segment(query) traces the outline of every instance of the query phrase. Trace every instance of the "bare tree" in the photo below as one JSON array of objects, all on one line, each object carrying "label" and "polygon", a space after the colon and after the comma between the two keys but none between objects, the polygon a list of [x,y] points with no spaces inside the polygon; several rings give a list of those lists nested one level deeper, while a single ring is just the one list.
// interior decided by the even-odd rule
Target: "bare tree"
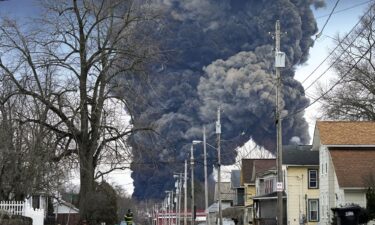
[{"label": "bare tree", "polygon": [[[124,120],[126,115],[131,115],[131,110],[127,108],[128,103],[112,92],[111,88],[118,77],[129,75],[139,74],[145,71],[144,66],[155,52],[144,25],[154,20],[149,6],[137,4],[130,0],[58,0],[44,2],[45,14],[31,26],[23,27],[10,20],[4,20],[0,30],[0,51],[1,55],[0,68],[3,78],[10,80],[15,87],[14,95],[27,96],[28,101],[34,101],[36,105],[44,106],[45,121],[25,113],[21,123],[38,124],[53,134],[54,148],[53,147],[54,160],[58,161],[66,157],[76,155],[79,163],[80,179],[80,201],[79,206],[81,218],[90,220],[89,206],[97,203],[92,202],[93,198],[95,178],[115,169],[124,168],[121,164],[128,151],[126,144],[126,138],[135,132],[141,130],[150,130],[150,128],[138,127],[134,124],[127,124]],[[132,91],[129,86],[127,92]],[[95,174],[98,170],[100,165],[100,172]]]},{"label": "bare tree", "polygon": [[58,164],[52,163],[49,151],[53,146],[54,138],[50,131],[39,124],[24,124],[20,121],[27,115],[37,118],[44,122],[45,118],[45,106],[34,105],[35,102],[29,99],[25,96],[12,95],[14,92],[12,85],[6,80],[2,80],[0,91],[0,166],[0,199],[5,200],[22,200],[27,196],[36,192],[41,192],[48,193],[57,187],[64,175],[64,170],[60,170],[56,169]]},{"label": "bare tree", "polygon": [[375,120],[375,65],[374,56],[375,50],[374,46],[375,42],[374,30],[375,26],[374,21],[375,13],[374,6],[371,6],[367,14],[364,15],[359,25],[349,34],[345,37],[338,36],[336,40],[338,47],[333,55],[332,62],[336,71],[338,76],[332,81],[328,89],[321,85],[318,89],[322,101],[323,107],[321,107],[323,111],[323,115],[329,118],[342,119],[356,119]]}]

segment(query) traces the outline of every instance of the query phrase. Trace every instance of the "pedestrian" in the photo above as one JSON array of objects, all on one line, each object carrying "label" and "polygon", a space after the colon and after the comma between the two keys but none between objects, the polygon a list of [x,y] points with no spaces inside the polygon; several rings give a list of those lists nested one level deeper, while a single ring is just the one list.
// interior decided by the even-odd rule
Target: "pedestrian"
[{"label": "pedestrian", "polygon": [[133,214],[131,210],[132,209],[128,209],[128,210],[124,217],[125,221],[127,225],[132,225],[133,223]]}]

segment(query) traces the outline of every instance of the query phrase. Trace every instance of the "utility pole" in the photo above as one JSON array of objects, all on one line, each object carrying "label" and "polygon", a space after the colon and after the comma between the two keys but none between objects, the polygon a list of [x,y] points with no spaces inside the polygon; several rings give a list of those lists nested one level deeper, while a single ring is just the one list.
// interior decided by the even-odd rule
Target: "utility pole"
[{"label": "utility pole", "polygon": [[205,186],[205,205],[206,217],[207,225],[210,225],[208,209],[208,189],[207,172],[207,159],[206,142],[206,133],[205,126],[203,126],[203,141],[204,159],[204,168]]},{"label": "utility pole", "polygon": [[283,187],[282,160],[282,122],[281,113],[282,109],[281,104],[281,90],[282,86],[280,72],[280,68],[285,66],[285,54],[280,51],[280,22],[281,21],[277,20],[275,26],[275,69],[277,82],[276,89],[277,87],[276,96],[276,112],[277,134],[277,172],[278,176],[277,183],[277,225],[283,225]]},{"label": "utility pole", "polygon": [[217,114],[216,130],[217,138],[217,142],[218,160],[218,198],[219,216],[219,225],[223,225],[222,209],[221,196],[221,161],[220,144],[221,140],[220,138],[221,132],[220,113],[220,107],[218,107]]},{"label": "utility pole", "polygon": [[176,193],[176,225],[181,225],[180,221],[181,219],[181,201],[182,177],[182,173],[177,173],[172,176],[176,179],[177,179],[175,183]]},{"label": "utility pole", "polygon": [[187,160],[185,160],[184,177],[184,225],[187,225]]},{"label": "utility pole", "polygon": [[182,175],[183,174],[179,173],[179,177],[178,188],[179,192],[178,197],[178,220],[177,224],[180,225],[181,225],[181,196],[182,192],[181,194],[182,190]]},{"label": "utility pole", "polygon": [[174,207],[173,208],[174,204],[174,201],[173,190],[169,193],[171,193],[170,202],[170,212],[169,221],[169,225],[172,225],[173,221],[173,216],[172,218]]},{"label": "utility pole", "polygon": [[194,197],[194,163],[193,146],[193,142],[191,145],[191,156],[190,160],[191,170],[191,225],[194,225],[194,210],[195,206]]}]

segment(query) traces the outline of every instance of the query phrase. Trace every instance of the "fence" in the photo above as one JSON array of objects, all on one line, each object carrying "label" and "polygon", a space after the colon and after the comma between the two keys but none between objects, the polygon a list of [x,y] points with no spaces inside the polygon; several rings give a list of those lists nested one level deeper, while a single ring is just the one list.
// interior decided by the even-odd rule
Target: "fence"
[{"label": "fence", "polygon": [[25,202],[21,201],[1,201],[0,204],[0,210],[4,210],[13,215],[20,215],[24,216],[29,217],[33,220],[33,225],[44,225],[44,209],[33,209],[30,205]]},{"label": "fence", "polygon": [[24,209],[25,211],[25,202],[21,201],[0,201],[0,210],[4,210],[13,215],[23,215],[25,214]]}]

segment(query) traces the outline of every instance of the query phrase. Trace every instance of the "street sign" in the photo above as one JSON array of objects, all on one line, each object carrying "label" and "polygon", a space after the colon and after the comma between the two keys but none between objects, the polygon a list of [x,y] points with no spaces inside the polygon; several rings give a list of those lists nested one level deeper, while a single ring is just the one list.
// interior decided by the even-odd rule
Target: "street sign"
[{"label": "street sign", "polygon": [[283,190],[283,182],[277,182],[276,191],[278,192],[282,192]]}]

